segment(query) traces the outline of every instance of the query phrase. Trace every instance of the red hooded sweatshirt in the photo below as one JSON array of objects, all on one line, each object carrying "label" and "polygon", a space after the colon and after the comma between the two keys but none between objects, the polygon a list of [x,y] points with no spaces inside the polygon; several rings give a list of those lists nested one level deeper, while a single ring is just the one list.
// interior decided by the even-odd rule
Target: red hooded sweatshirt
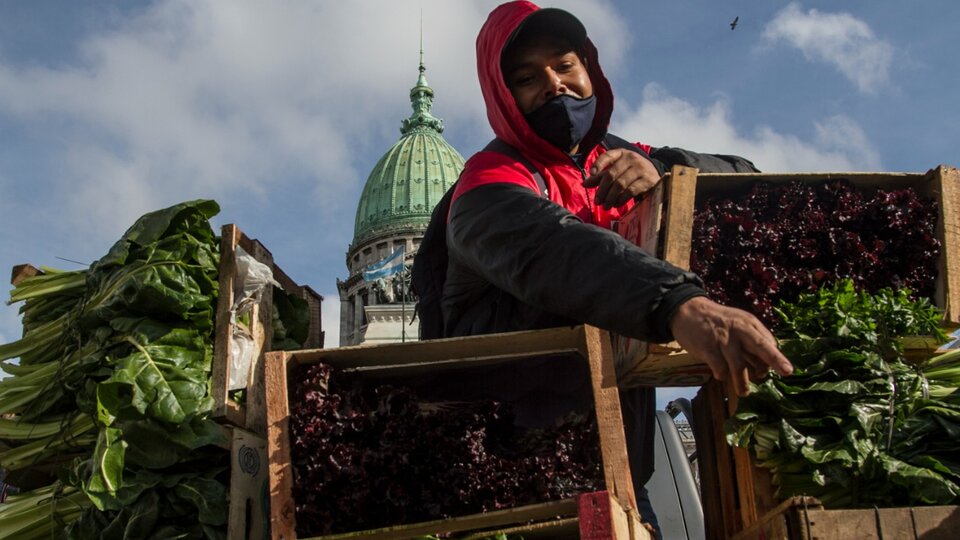
[{"label": "red hooded sweatshirt", "polygon": [[[478,75],[490,124],[497,137],[519,151],[542,175],[547,186],[550,199],[568,210],[585,222],[607,228],[633,205],[633,200],[618,208],[607,209],[593,204],[595,188],[585,188],[582,184],[591,165],[604,150],[599,143],[606,133],[613,108],[613,95],[610,86],[601,69],[596,48],[588,38],[581,51],[587,61],[588,71],[597,102],[593,125],[581,144],[581,149],[587,152],[583,170],[564,152],[537,135],[529,125],[506,84],[501,68],[501,54],[509,38],[525,18],[541,8],[530,2],[519,1],[503,4],[491,12],[476,41]],[[514,183],[537,191],[536,183],[527,168],[502,153],[487,151],[473,155],[468,161],[453,196],[453,202],[464,193],[482,185],[501,182]],[[639,145],[644,151],[649,152],[649,146]]]}]

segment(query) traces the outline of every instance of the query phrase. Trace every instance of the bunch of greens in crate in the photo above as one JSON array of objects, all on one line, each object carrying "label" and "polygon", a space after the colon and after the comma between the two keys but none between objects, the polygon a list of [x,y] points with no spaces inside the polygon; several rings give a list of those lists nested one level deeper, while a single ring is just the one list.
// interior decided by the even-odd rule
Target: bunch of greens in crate
[{"label": "bunch of greens in crate", "polygon": [[72,538],[138,538],[157,534],[182,537],[221,537],[226,520],[226,488],[221,480],[224,470],[225,452],[210,445],[224,441],[219,427],[208,417],[213,404],[209,392],[214,308],[218,290],[218,242],[207,220],[220,210],[214,200],[184,203],[142,216],[104,256],[87,270],[72,272],[47,271],[16,286],[10,302],[23,301],[24,338],[0,348],[0,360],[19,358],[19,363],[5,362],[1,367],[13,376],[0,382],[0,411],[14,416],[0,425],[0,439],[15,441],[11,449],[0,454],[0,466],[20,474],[22,485],[46,481],[46,486],[17,495],[18,505],[0,505],[0,529],[15,532],[20,538],[51,537],[56,531]]},{"label": "bunch of greens in crate", "polygon": [[914,366],[904,360],[901,337],[925,335],[941,342],[945,338],[939,326],[939,313],[926,300],[912,301],[907,290],[882,289],[874,295],[856,291],[851,281],[847,280],[809,295],[802,295],[795,304],[782,304],[780,312],[786,324],[788,339],[781,343],[782,352],[794,363],[794,374],[784,377],[773,375],[751,389],[751,395],[740,400],[736,415],[727,422],[727,440],[731,445],[749,448],[760,466],[769,469],[780,498],[807,494],[818,498],[828,507],[899,506],[956,503],[960,497],[960,381],[960,352],[952,352]]},{"label": "bunch of greens in crate", "polygon": [[936,199],[921,196],[912,188],[867,192],[841,180],[817,183],[793,182],[778,184],[758,181],[744,196],[707,199],[695,212],[690,265],[692,270],[702,277],[708,292],[718,302],[751,311],[770,327],[779,323],[774,307],[781,301],[793,302],[800,294],[814,292],[821,286],[843,279],[852,279],[857,287],[873,292],[895,285],[912,290],[919,297],[929,298],[933,296],[941,245],[936,233],[938,206]]},{"label": "bunch of greens in crate", "polygon": [[285,291],[279,287],[273,286],[272,335],[271,347],[273,351],[302,349],[309,336],[310,324],[310,314],[308,302],[304,299]]},{"label": "bunch of greens in crate", "polygon": [[570,414],[551,427],[527,430],[515,424],[513,412],[507,404],[488,400],[461,402],[423,402],[412,388],[364,383],[323,363],[301,367],[292,377],[290,433],[298,534],[304,536],[348,532],[453,517],[572,497],[576,494],[604,489],[596,419],[592,414]]}]

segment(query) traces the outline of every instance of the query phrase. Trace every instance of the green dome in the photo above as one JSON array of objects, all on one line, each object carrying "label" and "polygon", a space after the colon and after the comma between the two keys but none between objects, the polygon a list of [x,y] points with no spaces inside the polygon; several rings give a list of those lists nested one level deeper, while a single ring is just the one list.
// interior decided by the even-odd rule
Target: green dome
[{"label": "green dome", "polygon": [[357,208],[354,239],[351,246],[356,247],[373,238],[396,232],[425,230],[433,209],[447,190],[457,179],[464,165],[464,158],[442,138],[443,121],[430,114],[434,92],[427,84],[422,60],[417,85],[410,90],[410,98],[414,113],[402,122],[401,137],[380,159],[368,177]]}]

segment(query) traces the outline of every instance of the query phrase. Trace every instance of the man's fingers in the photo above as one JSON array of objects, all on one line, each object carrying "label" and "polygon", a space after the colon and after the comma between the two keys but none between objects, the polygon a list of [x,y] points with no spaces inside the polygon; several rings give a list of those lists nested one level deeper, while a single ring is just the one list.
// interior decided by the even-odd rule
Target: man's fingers
[{"label": "man's fingers", "polygon": [[748,395],[750,374],[743,350],[737,340],[733,339],[722,344],[721,350],[727,365],[731,382],[737,395],[742,397]]},{"label": "man's fingers", "polygon": [[595,203],[608,208],[620,206],[647,190],[647,183],[643,181],[643,174],[631,169],[624,170],[619,175],[608,170],[603,173],[605,177],[595,195]]},{"label": "man's fingers", "polygon": [[744,349],[747,354],[763,362],[763,367],[774,370],[781,375],[790,375],[793,371],[793,366],[777,347],[776,339],[765,329],[756,329],[757,336],[753,339],[744,339]]},{"label": "man's fingers", "polygon": [[589,172],[594,177],[606,169],[615,161],[619,158],[623,150],[619,149],[612,149],[600,155],[594,162]]}]

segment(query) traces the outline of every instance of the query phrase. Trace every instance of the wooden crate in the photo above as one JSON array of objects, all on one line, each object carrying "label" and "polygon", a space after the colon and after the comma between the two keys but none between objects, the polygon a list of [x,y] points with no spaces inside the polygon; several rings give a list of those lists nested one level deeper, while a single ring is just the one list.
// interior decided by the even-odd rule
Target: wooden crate
[{"label": "wooden crate", "polygon": [[[581,327],[371,346],[359,346],[320,350],[270,353],[266,355],[266,377],[272,537],[279,539],[296,538],[296,519],[292,488],[294,471],[290,458],[288,376],[298,366],[324,362],[338,369],[351,368],[379,377],[392,377],[405,382],[447,373],[499,367],[522,371],[548,359],[552,362],[569,361],[582,368],[596,411],[606,491],[579,498],[449,519],[436,522],[412,524],[331,537],[336,538],[406,538],[443,532],[465,535],[474,531],[524,530],[523,537],[563,538],[569,532],[574,539],[580,534],[585,538],[648,538],[647,532],[639,524],[627,457],[617,386],[611,360],[612,354],[608,335],[595,328]],[[588,516],[587,508],[599,509]]]},{"label": "wooden crate", "polygon": [[960,506],[945,506],[825,510],[816,498],[808,497],[795,497],[785,501],[760,519],[757,523],[734,536],[734,540],[800,540],[853,539],[951,540],[956,538],[960,532]]},{"label": "wooden crate", "polygon": [[[768,531],[765,524],[758,529],[758,523],[768,523],[773,515],[784,513],[790,502],[805,500],[809,507],[809,498],[792,498],[781,502],[776,496],[769,469],[757,466],[748,449],[732,447],[726,442],[724,424],[737,411],[738,399],[729,382],[710,381],[701,388],[693,400],[693,417],[692,422],[698,455],[697,460],[700,476],[700,488],[707,538],[712,539],[732,538],[745,531],[754,531],[755,535],[742,538],[762,538],[759,531]],[[871,534],[857,538],[901,538],[901,536],[875,536]],[[827,535],[820,538],[847,538]],[[768,534],[765,538],[782,538]],[[929,349],[923,358],[930,358]]]},{"label": "wooden crate", "polygon": [[[798,173],[782,174],[760,173],[699,173],[695,168],[675,167],[665,178],[661,188],[651,194],[643,203],[626,215],[618,225],[620,234],[662,259],[681,268],[689,269],[695,207],[708,197],[728,197],[746,193],[756,182],[785,183],[798,181],[811,183],[842,179],[863,190],[914,188],[921,196],[934,198],[938,202],[939,216],[936,234],[942,243],[934,303],[944,311],[944,324],[949,327],[960,326],[960,172],[957,168],[941,165],[925,173]],[[622,338],[614,343],[619,378],[622,386],[652,385],[663,386],[687,386],[704,384],[711,378],[706,366],[682,352],[675,343],[662,346],[646,345],[634,340]]]},{"label": "wooden crate", "polygon": [[245,392],[245,404],[240,404],[232,398],[229,386],[231,363],[230,338],[234,330],[230,315],[236,294],[235,285],[237,278],[237,251],[238,247],[262,263],[270,267],[274,278],[285,292],[302,298],[307,301],[311,314],[309,337],[304,345],[307,349],[323,347],[323,335],[320,318],[320,305],[323,298],[309,287],[296,284],[274,261],[271,253],[257,240],[248,238],[236,225],[229,224],[222,227],[221,236],[221,258],[219,272],[219,296],[217,304],[211,391],[214,401],[213,417],[219,421],[244,428],[262,436],[266,434],[265,399],[263,388],[263,355],[270,350],[270,344],[273,336],[272,323],[273,289],[269,286],[252,310],[248,329],[253,338],[255,351]]}]

